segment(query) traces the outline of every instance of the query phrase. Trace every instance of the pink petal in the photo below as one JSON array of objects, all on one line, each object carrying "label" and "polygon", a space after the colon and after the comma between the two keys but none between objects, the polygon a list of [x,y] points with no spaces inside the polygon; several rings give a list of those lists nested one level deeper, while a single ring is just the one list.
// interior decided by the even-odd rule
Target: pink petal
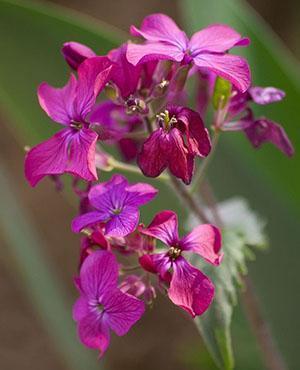
[{"label": "pink petal", "polygon": [[203,224],[195,228],[180,241],[180,245],[182,250],[194,252],[202,257],[211,264],[219,265],[223,256],[219,254],[221,247],[221,235],[220,230],[216,227],[212,225],[207,224]]},{"label": "pink petal", "polygon": [[246,60],[238,56],[227,54],[211,54],[202,52],[202,53],[197,55],[194,59],[195,64],[199,67],[209,71],[213,72],[219,76],[230,81],[238,89],[242,92],[245,92],[249,87],[251,82],[250,71],[248,64]]},{"label": "pink petal", "polygon": [[103,321],[100,321],[96,313],[92,312],[91,313],[79,321],[78,330],[78,334],[82,343],[90,348],[97,349],[100,351],[101,357],[107,349],[109,345],[110,341],[110,337],[108,324]]},{"label": "pink petal", "polygon": [[64,87],[60,88],[55,88],[51,86],[46,83],[42,83],[38,88],[38,97],[39,103],[42,108],[47,114],[50,117],[56,122],[66,125],[68,125],[72,119],[74,114],[73,107],[74,100],[76,96],[77,81],[75,77],[72,73],[68,82]]},{"label": "pink petal", "polygon": [[110,217],[109,213],[97,211],[92,211],[94,212],[89,212],[79,216],[73,219],[71,227],[73,232],[77,233],[81,231],[83,229],[87,227],[91,226],[100,222],[104,222],[105,221]]},{"label": "pink petal", "polygon": [[68,128],[60,131],[49,139],[32,148],[27,154],[25,160],[25,175],[31,186],[35,186],[42,178],[48,175],[57,175],[65,172],[68,160],[68,149],[70,141],[72,137]]},{"label": "pink petal", "polygon": [[272,87],[264,87],[254,86],[256,87],[252,87],[249,89],[249,93],[251,97],[256,104],[264,105],[280,101],[285,97],[285,92],[282,90]]},{"label": "pink petal", "polygon": [[117,289],[103,296],[103,303],[105,307],[105,314],[107,317],[107,322],[110,327],[117,335],[122,336],[126,334],[129,330],[141,317],[145,311],[145,307],[144,302],[128,294],[124,293]]},{"label": "pink petal", "polygon": [[169,290],[168,291],[168,295],[172,302],[185,310],[193,317],[203,314],[209,308],[214,296],[214,286],[207,276],[189,264],[182,256],[176,259],[173,265],[173,274]]},{"label": "pink petal", "polygon": [[245,133],[252,144],[255,148],[259,148],[262,144],[266,142],[270,142],[274,145],[285,154],[288,156],[292,156],[294,154],[294,150],[293,146],[288,137],[283,127],[276,123],[266,119],[260,119],[255,121],[252,125],[245,129]]},{"label": "pink petal", "polygon": [[160,240],[164,243],[169,246],[173,246],[177,244],[179,238],[178,233],[178,221],[176,213],[172,211],[163,211],[157,214],[156,214],[154,218],[148,227],[144,228],[139,228],[141,233],[155,238]]},{"label": "pink petal", "polygon": [[139,220],[139,213],[138,208],[129,206],[124,206],[121,211],[120,214],[114,215],[111,218],[105,225],[105,235],[109,236],[120,237],[126,236],[135,230],[138,224]]},{"label": "pink petal", "polygon": [[90,58],[96,56],[95,52],[91,49],[85,45],[77,42],[68,42],[64,43],[61,51],[66,61],[70,66],[72,69],[77,70],[79,66],[85,59]]},{"label": "pink petal", "polygon": [[126,200],[126,204],[130,206],[134,206],[137,207],[145,204],[149,202],[154,198],[155,198],[159,190],[150,185],[146,183],[135,183],[137,184],[127,186],[126,189],[127,195]]},{"label": "pink petal", "polygon": [[140,257],[139,261],[142,267],[147,271],[155,274],[159,274],[160,277],[165,280],[168,280],[169,274],[169,270],[171,269],[172,265],[171,261],[167,254],[168,253],[159,253],[155,254],[146,254]]},{"label": "pink petal", "polygon": [[209,26],[194,34],[191,39],[189,44],[189,48],[190,52],[194,55],[199,52],[203,51],[216,52],[225,52],[235,46],[249,46],[249,38],[242,38],[240,34],[230,27],[226,25],[220,24],[215,24]]},{"label": "pink petal", "polygon": [[82,296],[80,296],[77,300],[73,306],[73,320],[75,321],[79,321],[89,314],[90,310],[89,303],[86,297]]},{"label": "pink petal", "polygon": [[129,43],[128,45],[127,52],[126,56],[128,61],[135,66],[140,63],[144,63],[152,61],[161,60],[171,60],[179,62],[183,61],[184,55],[183,51],[176,46],[169,44],[165,44],[157,42],[148,42],[144,44],[137,44]]},{"label": "pink petal", "polygon": [[186,35],[183,31],[179,29],[175,22],[167,15],[157,13],[145,17],[142,23],[140,31],[135,26],[131,26],[130,31],[133,36],[140,36],[150,41],[162,41],[170,43],[177,46],[182,49],[185,50],[187,46],[188,40]]},{"label": "pink petal", "polygon": [[81,129],[77,135],[74,135],[70,145],[69,160],[66,171],[76,176],[78,176],[88,181],[93,181],[98,179],[95,163],[95,156],[96,144],[98,136],[95,132],[89,129]]},{"label": "pink petal", "polygon": [[118,273],[119,273],[118,264],[114,255],[107,251],[97,250],[89,255],[84,261],[81,267],[80,272],[80,282],[81,288],[85,295],[89,298],[98,300],[101,296],[107,292],[109,292],[117,287]]}]

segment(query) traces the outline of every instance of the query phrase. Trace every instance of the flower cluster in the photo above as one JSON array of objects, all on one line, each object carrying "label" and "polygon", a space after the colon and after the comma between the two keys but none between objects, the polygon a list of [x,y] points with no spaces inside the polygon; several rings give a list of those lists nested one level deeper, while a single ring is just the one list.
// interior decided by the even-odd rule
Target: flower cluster
[{"label": "flower cluster", "polygon": [[[190,38],[166,15],[154,14],[145,18],[140,28],[131,27],[130,34],[143,40],[138,43],[130,41],[100,57],[87,46],[74,42],[64,43],[61,53],[73,71],[65,87],[55,88],[44,82],[38,87],[38,97],[40,106],[52,120],[63,126],[54,136],[29,150],[25,160],[25,176],[33,187],[47,175],[61,188],[60,176],[67,172],[73,176],[73,189],[79,200],[79,214],[72,222],[72,232],[84,234],[81,242],[79,275],[75,280],[80,296],[74,307],[73,316],[78,325],[79,338],[87,346],[105,352],[110,342],[110,329],[118,335],[124,335],[143,315],[146,306],[153,303],[158,290],[167,294],[171,301],[194,317],[202,314],[209,308],[214,296],[214,283],[189,261],[189,255],[194,255],[193,261],[199,257],[218,267],[222,259],[220,230],[212,224],[201,224],[180,239],[178,232],[178,217],[173,211],[165,210],[156,214],[148,227],[141,223],[139,209],[157,197],[158,190],[147,183],[130,184],[124,176],[115,173],[108,181],[96,183],[98,176],[97,170],[132,170],[146,177],[173,180],[180,186],[189,185],[197,169],[198,157],[204,159],[210,154],[212,147],[209,128],[204,123],[206,111],[216,92],[217,81],[226,81],[230,91],[220,99],[210,128],[212,133],[242,130],[255,148],[267,141],[271,142],[287,155],[292,155],[293,148],[283,128],[278,124],[263,117],[257,119],[249,106],[251,102],[262,105],[280,101],[284,96],[283,91],[273,88],[252,87],[249,67],[246,59],[229,53],[232,48],[249,46],[249,41],[227,25],[215,24],[197,32]],[[187,83],[191,78],[200,81],[196,109],[189,108]],[[107,153],[112,145],[118,148],[124,163]],[[86,186],[83,190],[78,186],[83,180]],[[138,167],[127,163],[134,160]]]}]

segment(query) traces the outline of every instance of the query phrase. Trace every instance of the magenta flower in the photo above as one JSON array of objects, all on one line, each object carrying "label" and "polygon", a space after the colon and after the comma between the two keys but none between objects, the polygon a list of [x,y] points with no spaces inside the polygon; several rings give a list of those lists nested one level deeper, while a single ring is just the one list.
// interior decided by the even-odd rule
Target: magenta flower
[{"label": "magenta flower", "polygon": [[211,149],[211,145],[209,135],[199,114],[191,109],[183,107],[174,106],[168,108],[165,112],[160,114],[158,118],[158,127],[143,144],[142,149],[138,156],[138,163],[143,173],[147,176],[152,177],[156,177],[168,167],[173,175],[181,179],[184,183],[189,184],[192,178],[194,167],[194,156],[206,157],[209,153]]},{"label": "magenta flower", "polygon": [[86,59],[91,58],[96,56],[96,53],[91,49],[85,45],[77,42],[65,42],[61,50],[64,57],[66,61],[72,69],[77,70],[80,64],[86,60]]},{"label": "magenta flower", "polygon": [[146,270],[154,273],[158,273],[162,280],[170,281],[170,285],[168,291],[168,295],[172,302],[185,310],[194,317],[203,314],[207,309],[211,303],[214,295],[214,286],[207,276],[193,266],[184,258],[183,254],[187,252],[197,254],[213,265],[219,265],[223,256],[220,254],[221,242],[221,235],[219,229],[212,225],[200,225],[187,235],[180,239],[178,233],[178,224],[177,215],[171,211],[163,211],[155,216],[150,225],[146,228],[140,228],[142,233],[160,240],[169,247],[167,252],[152,254],[146,254],[140,258],[140,263]]},{"label": "magenta flower", "polygon": [[[254,148],[259,148],[264,142],[270,142],[285,154],[291,157],[294,153],[294,148],[282,126],[264,117],[255,118],[253,112],[248,106],[249,101],[261,105],[265,105],[280,101],[285,97],[284,91],[271,87],[267,87],[265,88],[256,86],[251,88],[245,93],[240,93],[236,91],[230,102],[229,109],[230,118],[222,125],[221,129],[225,131],[238,131],[243,130]],[[245,114],[242,118],[234,119],[244,112]]]},{"label": "magenta flower", "polygon": [[100,350],[102,356],[110,344],[110,330],[113,330],[117,335],[122,336],[126,334],[132,326],[140,319],[144,312],[144,303],[137,298],[123,292],[117,288],[118,280],[118,264],[113,254],[105,251],[96,251],[86,258],[80,270],[80,277],[77,283],[80,291],[80,295],[73,308],[73,318],[78,324],[78,334],[83,344],[91,348]]},{"label": "magenta flower", "polygon": [[139,207],[151,201],[159,191],[147,183],[138,183],[130,185],[125,177],[118,175],[114,175],[109,181],[95,186],[91,189],[88,196],[90,203],[96,210],[79,216],[74,219],[72,223],[72,230],[79,233],[83,228],[94,225],[101,222],[105,222],[105,234],[108,236],[123,237],[134,231],[138,224],[139,218]]},{"label": "magenta flower", "polygon": [[218,24],[212,25],[194,34],[189,41],[186,34],[181,30],[171,18],[163,14],[152,14],[144,19],[140,30],[131,25],[131,34],[134,36],[141,36],[147,41],[143,44],[135,44],[131,43],[128,45],[127,58],[133,65],[154,60],[170,60],[187,64],[194,63],[200,70],[213,72],[218,75],[228,80],[240,90],[244,92],[247,90],[250,84],[250,72],[248,64],[243,58],[235,55],[230,55],[226,52],[236,46],[246,46],[250,43],[248,38],[242,38],[240,34],[233,29],[226,25]]},{"label": "magenta flower", "polygon": [[78,69],[78,81],[72,74],[66,86],[62,88],[54,88],[43,82],[39,87],[38,92],[39,102],[44,111],[56,122],[61,124],[64,128],[48,140],[37,145],[28,152],[25,161],[25,175],[30,184],[34,187],[45,175],[55,175],[62,174],[66,172],[84,179],[87,181],[92,181],[97,179],[95,163],[95,147],[98,136],[94,131],[90,129],[87,120],[87,116],[94,105],[97,96],[108,81],[111,67],[107,58],[97,57],[86,60]]}]

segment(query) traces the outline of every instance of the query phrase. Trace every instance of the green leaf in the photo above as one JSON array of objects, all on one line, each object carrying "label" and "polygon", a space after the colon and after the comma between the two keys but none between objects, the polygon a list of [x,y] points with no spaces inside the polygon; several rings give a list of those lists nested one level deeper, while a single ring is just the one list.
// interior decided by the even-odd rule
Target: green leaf
[{"label": "green leaf", "polygon": [[231,83],[227,80],[224,79],[220,77],[217,77],[214,88],[213,99],[212,97],[213,106],[215,110],[222,109],[224,108],[230,96],[231,92]]},{"label": "green leaf", "polygon": [[[220,218],[224,223],[224,229],[222,232],[222,249],[224,256],[222,263],[217,267],[209,265],[201,261],[196,257],[193,258],[193,264],[196,265],[203,271],[210,276],[215,285],[215,297],[212,305],[204,315],[195,319],[195,322],[211,354],[219,368],[229,370],[234,368],[234,360],[231,335],[231,325],[233,310],[237,302],[237,288],[242,286],[242,281],[241,276],[247,273],[246,260],[254,257],[253,252],[249,247],[261,248],[266,246],[267,241],[264,230],[265,224],[257,214],[250,210],[246,201],[242,198],[233,198],[217,204],[218,214]],[[190,227],[194,227],[196,222],[192,217],[189,222]],[[208,209],[206,213],[209,218],[213,216]]]}]

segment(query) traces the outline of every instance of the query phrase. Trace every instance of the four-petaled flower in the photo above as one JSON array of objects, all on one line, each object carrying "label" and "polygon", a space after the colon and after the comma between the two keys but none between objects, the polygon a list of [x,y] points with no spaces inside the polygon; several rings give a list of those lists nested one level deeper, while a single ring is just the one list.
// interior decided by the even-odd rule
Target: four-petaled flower
[{"label": "four-petaled flower", "polygon": [[184,183],[189,184],[192,178],[194,167],[194,156],[206,157],[209,153],[211,149],[211,145],[209,135],[199,114],[188,108],[176,106],[170,106],[166,111],[158,115],[158,127],[143,144],[141,151],[138,156],[138,164],[145,175],[151,177],[156,177],[164,170],[168,167],[172,174],[181,179]]},{"label": "four-petaled flower", "polygon": [[55,175],[62,174],[66,172],[82,178],[87,181],[97,180],[97,176],[95,164],[95,149],[98,136],[93,130],[89,128],[89,124],[86,119],[94,105],[98,95],[108,81],[111,69],[111,64],[106,57],[95,57],[87,60],[80,65],[78,71],[78,81],[73,74],[72,74],[66,86],[62,88],[54,88],[43,82],[38,89],[38,94],[39,102],[44,111],[56,122],[64,126],[64,128],[46,141],[39,144],[33,148],[27,153],[25,161],[25,175],[30,184],[34,187],[45,175]]},{"label": "four-petaled flower", "polygon": [[131,34],[135,36],[141,36],[147,41],[143,44],[137,44],[131,43],[128,45],[127,56],[128,61],[135,65],[145,62],[155,60],[162,60],[167,59],[185,64],[194,63],[200,70],[212,72],[228,80],[240,90],[244,92],[249,88],[250,82],[250,72],[248,64],[246,60],[238,56],[228,54],[227,51],[236,46],[246,46],[250,43],[248,38],[242,38],[241,35],[227,25],[215,24],[195,33],[189,40],[184,31],[180,30],[174,21],[169,17],[163,14],[153,14],[146,17],[142,22],[141,29],[131,26]]},{"label": "four-petaled flower", "polygon": [[219,265],[222,258],[222,254],[220,254],[221,242],[221,235],[219,229],[213,225],[207,224],[200,225],[187,235],[180,239],[178,233],[178,224],[177,215],[171,211],[163,211],[155,216],[152,222],[147,228],[140,228],[140,232],[153,237],[162,241],[169,248],[166,252],[154,254],[146,254],[140,258],[140,263],[147,271],[159,274],[161,279],[169,281],[170,285],[168,291],[168,295],[172,302],[185,310],[193,316],[200,315],[204,313],[212,302],[214,295],[214,286],[208,277],[189,263],[184,257],[184,253],[188,252],[196,254],[202,257],[208,262],[214,265]]},{"label": "four-petaled flower", "polygon": [[134,231],[138,224],[139,218],[139,207],[151,201],[157,194],[158,190],[148,184],[144,183],[129,184],[125,177],[118,175],[114,175],[108,182],[104,182],[91,188],[88,196],[90,203],[96,210],[79,216],[74,219],[72,223],[72,228],[74,232],[80,232],[83,228],[94,225],[101,222],[105,223],[105,234],[108,236],[123,237]]},{"label": "four-petaled flower", "polygon": [[80,296],[73,307],[73,319],[78,322],[78,332],[82,343],[91,348],[100,350],[101,356],[106,350],[110,341],[110,329],[120,336],[125,335],[131,327],[140,319],[144,312],[144,303],[131,295],[124,293],[117,287],[118,283],[118,264],[113,254],[109,252],[100,250],[94,252],[87,257],[83,263],[80,270],[80,276],[77,283],[80,292]]}]

